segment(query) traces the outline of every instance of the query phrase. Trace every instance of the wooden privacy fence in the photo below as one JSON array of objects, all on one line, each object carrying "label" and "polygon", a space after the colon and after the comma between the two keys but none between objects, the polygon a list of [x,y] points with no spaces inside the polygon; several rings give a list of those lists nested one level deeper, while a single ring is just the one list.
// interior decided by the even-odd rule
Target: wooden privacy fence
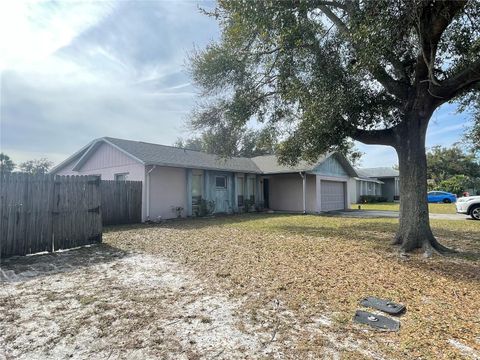
[{"label": "wooden privacy fence", "polygon": [[100,182],[96,177],[82,176],[68,176],[56,178],[52,175],[30,175],[19,173],[0,175],[0,256],[4,257],[16,255],[24,255],[38,252],[65,249],[100,242],[102,235],[102,223],[100,209]]},{"label": "wooden privacy fence", "polygon": [[112,225],[138,223],[141,222],[142,200],[142,181],[118,181],[102,180],[100,185],[101,193],[101,209],[103,225]]}]

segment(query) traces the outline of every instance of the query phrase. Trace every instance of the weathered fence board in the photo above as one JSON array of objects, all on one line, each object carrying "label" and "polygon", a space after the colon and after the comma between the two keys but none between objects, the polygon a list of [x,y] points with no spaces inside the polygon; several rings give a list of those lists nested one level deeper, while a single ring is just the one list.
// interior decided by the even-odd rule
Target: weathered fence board
[{"label": "weathered fence board", "polygon": [[101,181],[95,176],[72,176],[30,175],[19,173],[0,175],[0,257],[19,255],[70,248],[100,242],[102,231],[102,217],[104,225],[137,223],[141,222],[142,199],[142,183],[138,181]]},{"label": "weathered fence board", "polygon": [[142,200],[142,182],[138,181],[118,181],[102,180],[100,185],[101,199],[101,209],[103,225],[112,225],[138,223],[141,222]]},{"label": "weathered fence board", "polygon": [[55,183],[54,204],[53,210],[54,222],[54,250],[71,248],[90,244],[101,241],[101,233],[102,229],[101,218],[99,211],[100,206],[99,183],[94,177],[82,176],[56,177]]},{"label": "weathered fence board", "polygon": [[102,224],[99,209],[100,203],[99,182],[87,176],[57,177],[50,175],[30,175],[19,173],[0,175],[0,257],[23,255],[45,251],[50,251],[75,247],[101,241]]}]

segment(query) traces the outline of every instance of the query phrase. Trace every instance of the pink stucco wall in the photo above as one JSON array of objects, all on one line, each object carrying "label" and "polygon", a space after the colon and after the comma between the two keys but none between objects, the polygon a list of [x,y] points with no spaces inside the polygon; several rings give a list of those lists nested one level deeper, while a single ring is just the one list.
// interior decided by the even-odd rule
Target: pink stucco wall
[{"label": "pink stucco wall", "polygon": [[284,175],[274,175],[270,177],[270,183],[269,181],[270,191],[269,196],[270,208],[274,210],[291,211],[303,211],[302,179],[299,174],[286,174]]},{"label": "pink stucco wall", "polygon": [[316,203],[316,176],[314,175],[307,175],[306,194],[306,208],[307,212],[311,212],[312,213],[316,211],[317,210]]},{"label": "pink stucco wall", "polygon": [[183,207],[183,216],[186,216],[187,212],[187,182],[186,169],[182,168],[164,167],[158,167],[158,166],[149,173],[150,181],[150,219],[155,221],[160,215],[162,219],[173,218],[177,216],[172,210],[172,206],[176,207],[179,206]]}]

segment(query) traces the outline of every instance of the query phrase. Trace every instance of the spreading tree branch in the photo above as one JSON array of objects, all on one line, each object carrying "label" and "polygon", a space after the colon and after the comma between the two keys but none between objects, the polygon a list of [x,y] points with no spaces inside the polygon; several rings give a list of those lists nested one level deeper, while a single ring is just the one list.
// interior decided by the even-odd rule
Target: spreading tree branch
[{"label": "spreading tree branch", "polygon": [[349,6],[345,4],[343,4],[337,1],[320,1],[322,0],[314,2],[316,3],[314,4],[319,7],[324,6],[328,6],[341,9],[342,10],[348,13],[350,10]]},{"label": "spreading tree branch", "polygon": [[443,34],[459,11],[463,9],[466,4],[466,0],[451,0],[447,1],[425,2],[416,17],[417,23],[416,27],[420,41],[421,50],[417,59],[416,76],[416,83],[423,81],[427,78],[430,80],[430,84],[437,85],[439,84],[435,76],[435,70],[434,68],[438,45]]},{"label": "spreading tree branch", "polygon": [[350,31],[346,25],[331,9],[324,5],[319,5],[319,9],[326,15],[331,22],[335,24],[339,30],[340,31],[346,35],[349,35]]},{"label": "spreading tree branch", "polygon": [[[368,66],[368,70],[383,87],[389,92],[395,96],[401,99],[406,99],[408,95],[408,85],[396,80],[389,75],[385,69],[381,64],[377,63]],[[347,37],[350,38],[350,31],[345,23],[330,9],[324,5],[320,5],[319,8],[327,17],[338,29],[342,33]],[[352,42],[354,48],[358,49],[358,45]]]},{"label": "spreading tree branch", "polygon": [[354,132],[351,137],[355,140],[359,141],[365,144],[376,145],[382,145],[393,146],[395,141],[394,138],[394,133],[392,128],[379,130],[366,130],[357,128]]},{"label": "spreading tree branch", "polygon": [[468,67],[449,78],[443,81],[437,86],[432,87],[431,93],[434,97],[438,98],[439,105],[452,99],[463,92],[470,89],[478,83],[480,82],[480,57]]}]

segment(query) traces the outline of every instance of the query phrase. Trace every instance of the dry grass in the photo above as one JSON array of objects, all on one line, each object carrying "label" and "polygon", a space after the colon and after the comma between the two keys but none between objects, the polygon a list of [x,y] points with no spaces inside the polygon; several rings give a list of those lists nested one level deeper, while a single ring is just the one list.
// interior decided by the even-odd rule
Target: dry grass
[{"label": "dry grass", "polygon": [[[353,204],[352,207],[353,209],[357,209],[359,205],[361,206],[362,210],[378,210],[395,211],[399,211],[399,203],[373,203],[371,204]],[[443,214],[456,214],[456,209],[455,204],[431,203],[430,202],[429,207],[430,213]]]},{"label": "dry grass", "polygon": [[[183,359],[218,358],[223,359],[265,357],[276,352],[276,344],[267,344],[272,332],[258,327],[252,331],[240,330],[236,323],[243,319],[250,323],[242,314],[237,314],[238,302],[228,298],[222,293],[211,291],[189,270],[157,255],[123,253],[103,244],[94,247],[75,250],[55,255],[40,255],[26,258],[6,260],[1,266],[4,271],[16,273],[12,281],[0,282],[0,359]],[[48,264],[55,267],[46,269]]]},{"label": "dry grass", "polygon": [[[306,336],[296,338],[294,344],[285,349],[287,357],[299,358],[323,356],[333,338],[338,343],[354,338],[389,359],[458,359],[478,356],[480,349],[480,312],[480,261],[466,258],[436,257],[426,260],[420,253],[403,260],[389,244],[397,225],[397,219],[361,219],[292,215],[245,215],[225,218],[173,222],[157,226],[145,226],[116,228],[105,234],[105,242],[123,250],[132,250],[165,256],[194,270],[205,282],[226,292],[230,297],[246,299],[243,312],[253,321],[265,322],[264,307],[275,300],[293,314],[292,318],[306,328],[312,324],[313,319],[326,315],[333,320],[334,331],[329,338]],[[359,301],[368,294],[394,300],[406,304],[408,311],[401,319],[402,327],[400,333],[381,333],[370,331],[353,324],[351,320]],[[472,221],[432,221],[435,233],[443,244],[465,251],[478,251],[480,244],[480,223]],[[276,342],[288,341],[288,320],[274,330]],[[343,358],[357,359],[369,356],[352,348],[345,347],[341,350]],[[461,350],[451,344],[452,339],[466,346],[466,350]],[[275,311],[269,323],[275,324]]]}]

